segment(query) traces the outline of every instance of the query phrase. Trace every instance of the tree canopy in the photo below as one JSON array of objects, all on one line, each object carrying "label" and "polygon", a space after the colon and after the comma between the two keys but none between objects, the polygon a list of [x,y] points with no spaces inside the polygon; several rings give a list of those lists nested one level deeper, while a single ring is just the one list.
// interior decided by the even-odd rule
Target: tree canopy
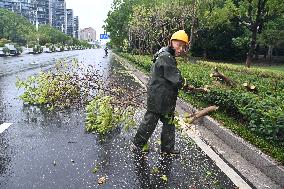
[{"label": "tree canopy", "polygon": [[201,56],[212,59],[239,59],[243,60],[247,59],[248,66],[259,47],[276,47],[283,44],[284,39],[283,35],[284,5],[283,1],[279,0],[199,0],[181,0],[177,1],[163,0],[157,0],[153,1],[145,0],[115,0],[106,20],[105,21],[105,30],[110,33],[111,41],[111,45],[121,50],[142,54],[151,54],[161,47],[167,45],[169,39],[173,32],[180,29],[184,29],[190,35],[191,41],[191,53],[195,56]]}]

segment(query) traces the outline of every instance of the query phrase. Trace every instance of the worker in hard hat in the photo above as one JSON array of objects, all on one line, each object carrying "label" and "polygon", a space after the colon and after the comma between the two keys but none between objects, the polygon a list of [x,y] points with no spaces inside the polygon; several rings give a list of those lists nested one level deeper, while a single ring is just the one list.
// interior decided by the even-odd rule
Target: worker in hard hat
[{"label": "worker in hard hat", "polygon": [[147,95],[147,110],[143,120],[141,123],[133,140],[134,149],[144,152],[149,151],[145,147],[149,139],[154,131],[159,120],[163,123],[161,135],[161,153],[170,154],[179,154],[179,150],[174,149],[175,141],[175,126],[173,121],[177,98],[179,89],[186,88],[186,80],[181,76],[181,72],[177,67],[177,62],[175,58],[185,53],[189,43],[188,36],[184,30],[179,30],[173,34],[170,40],[169,46],[161,48],[154,56],[153,63],[151,70],[151,76],[148,84]]}]

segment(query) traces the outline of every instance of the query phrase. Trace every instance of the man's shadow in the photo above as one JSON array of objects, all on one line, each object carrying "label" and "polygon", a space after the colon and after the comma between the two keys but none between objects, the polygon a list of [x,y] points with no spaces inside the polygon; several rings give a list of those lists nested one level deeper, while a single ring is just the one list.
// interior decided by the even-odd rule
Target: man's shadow
[{"label": "man's shadow", "polygon": [[173,157],[166,155],[168,156],[161,156],[159,159],[159,163],[158,167],[150,167],[147,158],[147,156],[142,154],[136,153],[134,156],[135,172],[137,175],[140,186],[140,188],[145,189],[150,189],[167,188],[168,184],[170,180],[171,169],[172,167]]}]

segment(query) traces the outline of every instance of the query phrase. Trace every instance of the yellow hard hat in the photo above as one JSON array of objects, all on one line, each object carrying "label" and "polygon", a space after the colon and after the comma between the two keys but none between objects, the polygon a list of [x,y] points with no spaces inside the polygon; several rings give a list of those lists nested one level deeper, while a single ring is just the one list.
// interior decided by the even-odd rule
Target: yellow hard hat
[{"label": "yellow hard hat", "polygon": [[180,30],[176,32],[172,35],[171,40],[171,41],[174,40],[178,40],[186,42],[188,45],[189,41],[189,38],[185,31],[184,30]]}]

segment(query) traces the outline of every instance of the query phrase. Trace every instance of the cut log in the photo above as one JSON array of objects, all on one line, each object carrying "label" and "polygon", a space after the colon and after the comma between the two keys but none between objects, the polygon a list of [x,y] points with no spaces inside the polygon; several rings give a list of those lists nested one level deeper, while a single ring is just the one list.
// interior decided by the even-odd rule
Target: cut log
[{"label": "cut log", "polygon": [[198,119],[207,115],[211,112],[214,111],[218,110],[219,107],[217,106],[210,106],[208,107],[203,109],[203,110],[196,112],[193,114],[189,116],[185,117],[185,123],[191,124],[192,123]]},{"label": "cut log", "polygon": [[232,86],[230,87],[234,86],[234,84],[233,80],[232,80],[228,77],[227,77],[218,71],[217,67],[215,67],[213,71],[214,72],[210,74],[210,77],[215,77],[223,81],[229,86]]},{"label": "cut log", "polygon": [[250,92],[257,93],[258,91],[255,85],[252,85],[247,83],[243,83],[243,85],[246,89],[246,90]]},{"label": "cut log", "polygon": [[186,92],[198,93],[199,92],[208,93],[210,91],[206,85],[204,88],[195,88],[194,86],[190,85],[185,88]]}]

